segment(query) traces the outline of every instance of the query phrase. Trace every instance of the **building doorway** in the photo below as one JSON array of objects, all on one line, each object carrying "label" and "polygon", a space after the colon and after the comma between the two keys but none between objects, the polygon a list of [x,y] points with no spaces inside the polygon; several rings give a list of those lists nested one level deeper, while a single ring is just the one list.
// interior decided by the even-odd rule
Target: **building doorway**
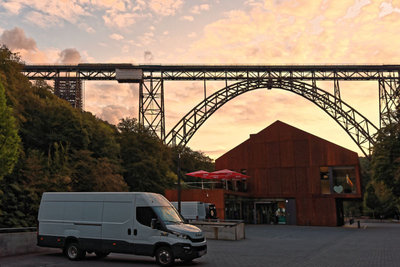
[{"label": "building doorway", "polygon": [[255,211],[255,216],[254,220],[256,224],[278,224],[279,220],[278,216],[277,215],[278,207],[278,203],[276,202],[256,202],[254,203]]}]

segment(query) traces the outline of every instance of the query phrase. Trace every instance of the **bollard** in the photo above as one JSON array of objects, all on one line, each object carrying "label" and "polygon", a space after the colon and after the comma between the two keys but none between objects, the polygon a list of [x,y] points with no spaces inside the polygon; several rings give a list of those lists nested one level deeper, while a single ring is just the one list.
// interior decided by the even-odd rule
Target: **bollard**
[{"label": "bollard", "polygon": [[358,219],[357,224],[359,230],[360,228],[360,221]]}]

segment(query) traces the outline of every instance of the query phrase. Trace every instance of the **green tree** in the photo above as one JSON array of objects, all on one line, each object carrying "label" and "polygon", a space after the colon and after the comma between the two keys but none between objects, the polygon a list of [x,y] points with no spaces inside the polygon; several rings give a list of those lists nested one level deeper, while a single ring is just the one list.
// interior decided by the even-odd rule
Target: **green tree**
[{"label": "green tree", "polygon": [[121,150],[121,155],[123,170],[123,175],[131,191],[146,191],[164,193],[164,190],[172,186],[176,180],[176,177],[170,169],[171,156],[169,148],[163,144],[161,140],[145,128],[139,125],[136,119],[127,118],[121,120],[118,126],[119,132],[119,139]]},{"label": "green tree", "polygon": [[375,189],[373,185],[371,184],[369,184],[366,190],[365,201],[365,205],[372,211],[373,217],[374,218],[375,218],[375,214],[381,205],[381,204],[375,192]]},{"label": "green tree", "polygon": [[0,81],[0,180],[6,175],[12,172],[14,166],[17,161],[20,150],[20,144],[21,140],[18,134],[18,130],[15,119],[12,115],[12,109],[7,106],[6,102],[5,91],[2,83]]}]

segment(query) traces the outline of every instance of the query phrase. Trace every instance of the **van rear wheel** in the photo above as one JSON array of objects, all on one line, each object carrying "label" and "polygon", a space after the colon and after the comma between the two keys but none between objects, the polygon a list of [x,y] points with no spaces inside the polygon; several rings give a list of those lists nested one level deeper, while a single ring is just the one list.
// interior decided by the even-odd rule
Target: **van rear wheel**
[{"label": "van rear wheel", "polygon": [[161,266],[169,266],[173,265],[174,261],[174,257],[171,248],[167,247],[161,247],[156,250],[156,255],[155,253],[156,258],[156,262]]},{"label": "van rear wheel", "polygon": [[73,242],[69,243],[68,243],[65,249],[65,253],[66,255],[69,259],[74,261],[82,259],[85,255],[86,253],[84,250],[80,249],[77,243]]}]

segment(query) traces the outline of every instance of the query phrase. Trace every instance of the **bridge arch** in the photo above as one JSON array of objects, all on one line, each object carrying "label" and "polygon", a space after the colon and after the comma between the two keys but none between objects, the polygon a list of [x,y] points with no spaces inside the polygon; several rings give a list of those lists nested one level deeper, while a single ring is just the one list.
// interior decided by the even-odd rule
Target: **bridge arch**
[{"label": "bridge arch", "polygon": [[171,130],[164,139],[165,143],[170,144],[185,146],[200,127],[211,115],[226,103],[236,97],[244,93],[258,89],[270,89],[274,88],[289,91],[301,96],[312,102],[324,111],[342,127],[361,150],[365,156],[369,156],[373,145],[375,141],[371,132],[375,132],[379,129],[359,112],[338,98],[326,91],[304,82],[280,79],[249,79],[225,87],[209,96],[198,104],[181,119]]}]

